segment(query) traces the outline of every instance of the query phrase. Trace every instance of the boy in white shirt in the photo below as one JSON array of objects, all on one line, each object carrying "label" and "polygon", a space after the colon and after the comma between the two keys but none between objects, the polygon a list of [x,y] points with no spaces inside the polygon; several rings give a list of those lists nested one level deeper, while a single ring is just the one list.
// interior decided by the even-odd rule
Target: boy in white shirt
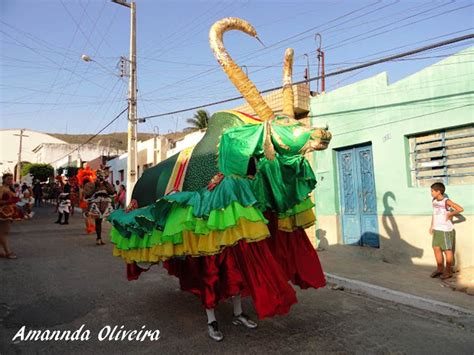
[{"label": "boy in white shirt", "polygon": [[[429,232],[433,237],[432,244],[437,264],[437,269],[431,275],[432,278],[439,277],[444,280],[452,277],[453,252],[455,240],[455,233],[454,226],[452,222],[452,217],[464,211],[462,207],[452,201],[445,196],[445,186],[441,183],[434,183],[431,187],[431,191],[433,210],[432,220]],[[444,257],[446,260],[446,267],[444,267]]]}]

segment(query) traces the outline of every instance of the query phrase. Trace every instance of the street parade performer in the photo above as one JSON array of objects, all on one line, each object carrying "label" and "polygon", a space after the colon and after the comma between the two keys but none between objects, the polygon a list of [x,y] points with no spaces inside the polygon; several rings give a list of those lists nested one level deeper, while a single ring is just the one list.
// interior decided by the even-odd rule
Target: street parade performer
[{"label": "street parade performer", "polygon": [[79,207],[81,208],[83,216],[85,221],[86,233],[89,234],[95,232],[95,226],[94,219],[87,214],[88,210],[88,203],[85,197],[84,191],[84,187],[87,183],[91,182],[95,182],[96,178],[96,174],[95,170],[90,169],[89,165],[84,167],[78,170],[77,175],[77,182],[79,186]]},{"label": "street parade performer", "polygon": [[0,185],[0,244],[4,252],[0,256],[9,259],[17,259],[16,254],[12,252],[9,246],[8,235],[9,234],[12,222],[18,220],[22,220],[24,217],[16,204],[20,200],[15,194],[13,186],[13,175],[10,173],[4,173],[2,177],[2,185]]},{"label": "street parade performer", "polygon": [[296,294],[289,281],[303,289],[324,287],[325,279],[318,257],[304,230],[314,224],[313,204],[310,195],[316,184],[314,173],[304,155],[310,151],[326,149],[331,137],[327,130],[308,127],[294,119],[292,83],[291,79],[293,50],[289,49],[285,52],[283,100],[283,115],[276,116],[244,73],[233,61],[225,49],[222,40],[225,31],[239,30],[257,38],[256,32],[250,24],[238,18],[226,18],[215,23],[210,30],[210,46],[220,65],[258,116],[253,116],[235,111],[218,112],[211,117],[205,136],[195,147],[187,149],[146,170],[135,186],[129,207],[125,210],[117,210],[108,219],[112,223],[111,240],[115,245],[113,254],[126,260],[129,280],[137,279],[143,270],[143,264],[153,264],[162,261],[169,274],[179,277],[181,289],[192,293],[199,297],[207,313],[209,336],[218,342],[224,338],[218,328],[214,310],[219,302],[231,297],[233,305],[233,324],[253,328],[258,325],[242,312],[241,297],[251,296],[259,319],[288,313],[291,306],[297,302]]},{"label": "street parade performer", "polygon": [[90,181],[84,185],[84,196],[88,203],[88,207],[86,216],[94,219],[95,224],[96,240],[96,245],[106,245],[102,239],[102,223],[103,219],[108,217],[114,210],[112,204],[112,197],[115,192],[113,186],[105,179],[107,178],[104,170],[98,169],[96,172],[96,177],[95,182]]}]

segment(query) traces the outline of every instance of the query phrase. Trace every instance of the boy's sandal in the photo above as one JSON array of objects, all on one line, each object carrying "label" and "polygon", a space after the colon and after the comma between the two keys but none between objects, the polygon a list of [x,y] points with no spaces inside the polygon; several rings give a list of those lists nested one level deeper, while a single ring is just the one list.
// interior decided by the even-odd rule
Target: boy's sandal
[{"label": "boy's sandal", "polygon": [[436,278],[441,276],[444,273],[437,270],[435,270],[435,271],[431,273],[430,277],[432,278]]}]

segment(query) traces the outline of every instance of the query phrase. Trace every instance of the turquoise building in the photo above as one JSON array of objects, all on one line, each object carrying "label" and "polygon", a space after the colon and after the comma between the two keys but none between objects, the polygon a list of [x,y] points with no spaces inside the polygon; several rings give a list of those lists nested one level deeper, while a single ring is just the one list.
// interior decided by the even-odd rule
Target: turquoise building
[{"label": "turquoise building", "polygon": [[472,220],[474,208],[474,47],[470,47],[395,83],[389,84],[388,74],[384,72],[365,80],[310,98],[310,113],[313,126],[327,126],[334,136],[328,149],[313,155],[318,183],[315,194],[316,212],[318,220],[316,240],[330,245],[341,244],[350,247],[371,247],[389,262],[410,262],[416,264],[434,264],[429,229],[432,211],[429,185],[437,181],[445,182],[449,198],[464,207],[464,212],[456,222],[456,260],[460,267],[474,266],[474,226]]}]

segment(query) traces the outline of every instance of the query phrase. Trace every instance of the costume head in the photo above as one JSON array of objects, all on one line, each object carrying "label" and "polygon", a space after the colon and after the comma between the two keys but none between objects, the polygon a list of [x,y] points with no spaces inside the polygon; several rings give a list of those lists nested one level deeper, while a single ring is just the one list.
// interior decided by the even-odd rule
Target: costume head
[{"label": "costume head", "polygon": [[77,179],[80,186],[84,186],[85,183],[90,182],[95,182],[96,178],[96,171],[91,169],[87,165],[87,167],[80,169],[79,170],[77,174]]},{"label": "costume head", "polygon": [[[265,123],[265,133],[264,148],[265,156],[271,160],[275,158],[275,150],[285,149],[285,140],[291,139],[294,147],[294,139],[301,142],[298,152],[302,154],[315,150],[326,149],[332,135],[325,129],[308,127],[294,119],[294,97],[292,85],[292,68],[294,51],[290,48],[286,49],[283,70],[283,114],[285,121],[283,122],[277,117],[270,107],[264,100],[255,86],[239,66],[233,60],[224,47],[223,34],[230,30],[239,30],[259,40],[256,31],[251,24],[242,19],[229,17],[216,22],[210,29],[209,38],[211,48],[217,60],[230,79],[256,113]],[[276,130],[275,126],[281,127]]]}]

